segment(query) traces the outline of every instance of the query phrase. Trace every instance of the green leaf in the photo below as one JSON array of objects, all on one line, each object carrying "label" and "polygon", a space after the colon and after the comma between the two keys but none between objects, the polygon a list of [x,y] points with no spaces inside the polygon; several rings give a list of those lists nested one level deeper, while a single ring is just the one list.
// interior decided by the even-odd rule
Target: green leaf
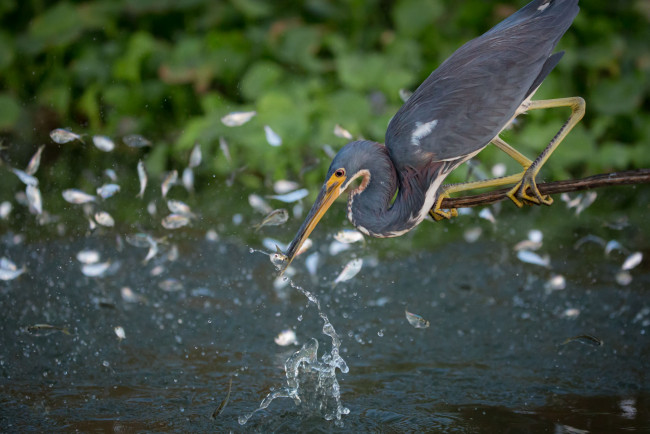
[{"label": "green leaf", "polygon": [[116,61],[113,67],[113,75],[115,78],[135,82],[141,81],[141,69],[144,59],[155,51],[157,45],[155,39],[148,33],[140,31],[133,34],[129,39],[124,56]]},{"label": "green leaf", "polygon": [[14,45],[12,39],[10,35],[4,32],[0,32],[0,71],[10,66],[13,61],[14,57]]},{"label": "green leaf", "polygon": [[72,5],[66,2],[60,2],[32,20],[29,26],[27,34],[27,40],[23,40],[22,48],[31,53],[37,53],[48,47],[58,47],[67,45],[77,40],[82,33],[83,29],[83,24],[77,9]]},{"label": "green leaf", "polygon": [[590,104],[602,114],[607,115],[630,114],[636,111],[639,107],[643,98],[643,91],[645,84],[642,78],[632,75],[628,75],[612,79],[604,80],[598,84],[591,98]]},{"label": "green leaf", "polygon": [[21,109],[19,105],[13,97],[7,94],[3,93],[0,96],[0,130],[4,131],[13,129],[21,113]]},{"label": "green leaf", "polygon": [[262,18],[269,15],[272,12],[271,3],[261,0],[231,0],[232,5],[247,17],[255,19]]},{"label": "green leaf", "polygon": [[71,91],[70,87],[64,84],[65,85],[52,85],[44,86],[38,95],[38,101],[40,105],[48,107],[58,113],[62,119],[66,119],[68,114],[71,98]]},{"label": "green leaf", "polygon": [[252,65],[246,72],[241,81],[241,91],[243,96],[249,100],[253,100],[257,98],[263,93],[269,89],[276,87],[283,75],[283,71],[281,67],[275,63],[268,61],[259,61]]},{"label": "green leaf", "polygon": [[[600,146],[594,160],[598,162],[599,167],[595,167],[594,170],[617,170],[626,169],[630,161],[630,148],[622,143],[614,142],[609,142]],[[592,167],[594,166],[592,161]]]},{"label": "green leaf", "polygon": [[393,19],[399,33],[410,36],[416,36],[426,28],[434,26],[435,20],[443,14],[444,10],[444,5],[440,2],[423,2],[419,0],[402,0],[397,3],[393,10]]}]

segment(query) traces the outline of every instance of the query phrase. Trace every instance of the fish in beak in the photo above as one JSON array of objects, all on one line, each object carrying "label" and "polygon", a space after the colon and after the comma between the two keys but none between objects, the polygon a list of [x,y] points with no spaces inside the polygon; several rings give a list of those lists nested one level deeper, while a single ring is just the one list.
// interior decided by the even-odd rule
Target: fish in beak
[{"label": "fish in beak", "polygon": [[346,179],[345,173],[339,170],[332,174],[323,186],[315,202],[305,220],[287,249],[285,253],[284,264],[280,268],[282,274],[293,260],[302,245],[309,236],[323,216],[335,200],[339,197],[343,190],[341,188]]}]

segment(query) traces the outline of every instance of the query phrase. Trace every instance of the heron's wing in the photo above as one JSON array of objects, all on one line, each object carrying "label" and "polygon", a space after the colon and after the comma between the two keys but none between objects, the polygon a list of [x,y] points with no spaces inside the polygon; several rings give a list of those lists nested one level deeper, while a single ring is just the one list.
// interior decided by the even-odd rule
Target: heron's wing
[{"label": "heron's wing", "polygon": [[[398,169],[402,171],[405,166],[419,167],[432,161],[461,159],[478,151],[500,132],[513,116],[516,110],[532,90],[534,83],[539,84],[557,62],[560,57],[549,58],[554,47],[570,25],[577,12],[577,0],[552,0],[549,6],[532,14],[525,19],[520,15],[515,22],[507,25],[500,24],[487,33],[467,43],[458,50],[427,78],[400,109],[390,123],[386,135],[386,144]],[[536,0],[532,3],[546,4],[540,0]]]}]

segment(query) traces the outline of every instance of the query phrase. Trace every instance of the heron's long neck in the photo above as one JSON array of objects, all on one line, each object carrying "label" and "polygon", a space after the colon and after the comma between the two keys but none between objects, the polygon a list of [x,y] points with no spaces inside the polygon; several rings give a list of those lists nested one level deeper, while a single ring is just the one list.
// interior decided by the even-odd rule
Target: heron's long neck
[{"label": "heron's long neck", "polygon": [[440,181],[435,182],[440,165],[435,164],[422,170],[414,170],[410,169],[398,175],[386,149],[383,145],[377,144],[375,150],[366,156],[366,170],[361,172],[364,179],[358,189],[351,191],[348,203],[348,218],[359,230],[369,235],[377,237],[392,237],[401,235],[411,230],[424,219],[435,200]]}]

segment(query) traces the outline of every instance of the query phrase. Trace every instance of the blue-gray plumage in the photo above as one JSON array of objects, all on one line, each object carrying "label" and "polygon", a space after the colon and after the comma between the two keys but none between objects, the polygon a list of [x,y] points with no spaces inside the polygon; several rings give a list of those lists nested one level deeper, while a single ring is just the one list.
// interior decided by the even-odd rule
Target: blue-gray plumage
[{"label": "blue-gray plumage", "polygon": [[[578,11],[577,0],[553,1],[549,3],[539,0],[531,3],[481,36],[463,45],[438,67],[419,87],[400,109],[388,125],[385,142],[398,171],[408,166],[419,168],[433,161],[462,158],[485,147],[504,127],[524,100],[542,81],[559,60],[561,54],[552,57],[552,52],[562,35],[566,32]],[[438,121],[430,133],[420,139],[418,146],[412,143],[412,133],[418,124],[425,124],[434,120]],[[542,10],[538,9],[545,4],[549,5]],[[543,68],[548,61],[550,68]]]},{"label": "blue-gray plumage", "polygon": [[[560,39],[570,26],[579,9],[577,0],[535,0],[479,37],[464,44],[437,68],[417,89],[395,115],[388,126],[384,145],[369,141],[357,141],[347,144],[335,157],[326,176],[326,181],[312,209],[287,250],[287,265],[330,205],[356,178],[362,178],[359,187],[351,190],[348,205],[348,218],[360,231],[375,237],[398,236],[412,229],[425,218],[440,195],[440,184],[452,170],[487,146],[519,114],[526,111],[531,97],[545,78],[558,63],[563,53],[552,53]],[[557,143],[552,142],[537,160],[532,162],[500,140],[500,148],[515,158],[527,169],[518,179],[525,183],[517,195],[520,199],[536,203],[548,203],[537,193],[538,201],[525,194],[526,188],[536,189],[533,178]],[[531,109],[561,106],[580,106],[582,99],[550,100]],[[579,119],[571,119],[557,135],[562,139]]]}]

